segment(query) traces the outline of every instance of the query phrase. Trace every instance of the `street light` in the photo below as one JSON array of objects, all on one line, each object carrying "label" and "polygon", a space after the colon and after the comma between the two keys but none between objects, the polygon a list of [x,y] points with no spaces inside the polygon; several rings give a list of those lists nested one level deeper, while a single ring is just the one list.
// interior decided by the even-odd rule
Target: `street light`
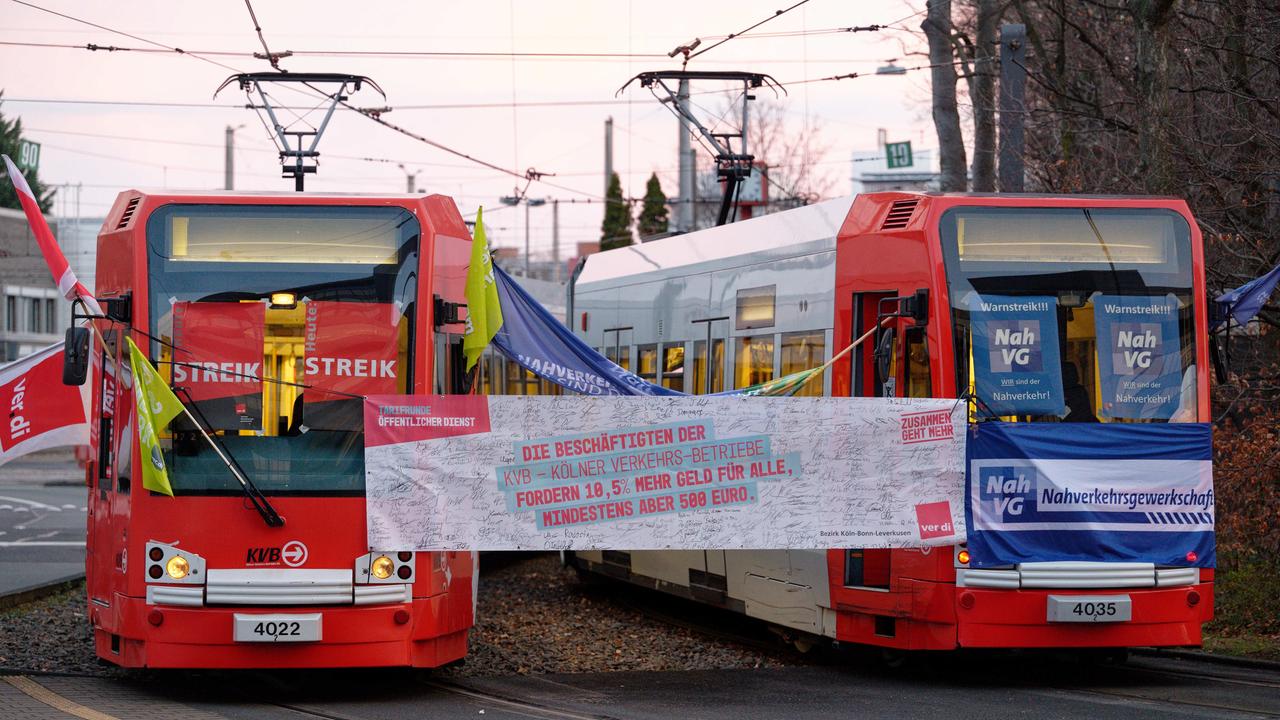
[{"label": "street light", "polygon": [[501,203],[508,206],[515,206],[524,203],[526,209],[525,218],[525,242],[524,265],[524,277],[528,278],[530,275],[530,247],[529,208],[532,206],[541,206],[546,204],[546,199],[540,198],[532,198],[516,196],[504,196],[499,199]]},{"label": "street light", "polygon": [[874,74],[878,75],[901,75],[906,74],[907,68],[895,64],[895,59],[886,60],[886,65],[878,67]]}]

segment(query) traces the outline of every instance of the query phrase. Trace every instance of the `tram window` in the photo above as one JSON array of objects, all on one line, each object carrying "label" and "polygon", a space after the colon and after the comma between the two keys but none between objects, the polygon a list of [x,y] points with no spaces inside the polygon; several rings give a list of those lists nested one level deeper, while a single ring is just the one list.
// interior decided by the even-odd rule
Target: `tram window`
[{"label": "tram window", "polygon": [[712,350],[710,364],[710,389],[708,389],[708,374],[707,341],[695,341],[694,346],[694,354],[692,366],[693,374],[693,394],[719,393],[724,391],[724,354],[725,340],[715,338],[712,342]]},{"label": "tram window", "polygon": [[[412,214],[400,208],[269,205],[171,205],[159,209],[147,220],[151,334],[176,338],[174,322],[178,302],[188,309],[203,306],[215,317],[231,317],[235,305],[258,307],[277,296],[288,298],[268,304],[237,353],[252,373],[243,378],[261,389],[194,401],[225,416],[251,421],[213,427],[225,451],[234,457],[263,493],[273,495],[294,493],[356,495],[364,490],[362,393],[404,391],[413,386],[414,349],[421,337],[413,327],[413,297],[393,280],[416,268],[420,226]],[[176,494],[241,494],[241,489],[220,458],[189,424],[173,424],[172,447],[164,452]],[[366,336],[387,356],[391,374],[354,375],[331,370],[327,359],[358,355]],[[326,302],[311,331],[323,347],[307,344],[307,310]],[[255,359],[247,341],[263,343]],[[153,357],[165,357],[158,343],[152,345]],[[190,315],[183,327],[195,337]],[[217,360],[217,347],[201,349]]]},{"label": "tram window", "polygon": [[657,360],[658,357],[657,346],[653,344],[641,345],[637,347],[637,375],[642,378],[652,383],[656,383],[658,371]]},{"label": "tram window", "polygon": [[736,298],[736,312],[735,329],[742,330],[772,327],[775,321],[775,310],[776,288],[775,284],[753,288],[738,290]]},{"label": "tram window", "polygon": [[514,362],[507,362],[506,367],[506,379],[507,393],[514,395],[527,395],[532,396],[541,394],[540,378]]},{"label": "tram window", "polygon": [[[441,364],[437,367],[436,378],[437,393],[442,394],[463,394],[467,392],[467,385],[468,379],[465,367],[466,362],[462,344],[462,336],[455,334],[436,333],[437,353],[442,360],[436,360]],[[404,393],[405,389],[401,387],[399,392]]]},{"label": "tram window", "polygon": [[[781,335],[781,377],[794,373],[821,366],[824,362],[825,346],[825,333],[820,331],[808,333],[789,333]],[[815,377],[805,384],[794,396],[803,396],[816,397],[823,395],[823,380],[819,377]]]},{"label": "tram window", "polygon": [[928,350],[924,327],[912,327],[907,329],[905,333],[906,353],[906,397],[921,398],[931,397],[931,381]]},{"label": "tram window", "polygon": [[886,589],[890,588],[890,567],[891,551],[887,549],[850,549],[846,551],[844,586]]},{"label": "tram window", "polygon": [[618,365],[625,370],[630,370],[630,346],[622,345],[624,346],[613,346],[606,348],[605,356],[609,360]]},{"label": "tram window", "polygon": [[[1050,300],[1051,311],[1045,320],[1056,326],[1057,352],[1044,353],[1053,362],[1040,372],[1050,374],[1049,390],[1056,391],[1060,372],[1060,396],[1050,398],[1056,410],[1028,401],[1025,407],[996,404],[1009,420],[1084,422],[1141,422],[1194,421],[1197,414],[1192,249],[1189,225],[1181,215],[1161,208],[955,208],[942,216],[940,229],[954,324],[957,390],[975,389],[973,337],[975,322],[999,322],[982,316],[974,304],[993,296]],[[1143,319],[1158,342],[1162,359],[1151,373],[1133,370],[1126,375],[1105,372],[1119,354],[1121,317],[1135,307],[1164,308]],[[1051,340],[1054,329],[1039,335],[1041,343]],[[1113,329],[1111,337],[1099,330],[1104,322]],[[1157,332],[1162,325],[1172,330]]]},{"label": "tram window", "polygon": [[774,379],[774,335],[742,337],[737,339],[734,377],[736,388],[744,388],[763,383]]},{"label": "tram window", "polygon": [[685,349],[682,343],[677,345],[664,345],[662,353],[662,386],[673,390],[684,391],[684,363]]},{"label": "tram window", "polygon": [[626,370],[631,370],[631,344],[633,337],[633,327],[624,327],[604,330],[605,342],[605,357]]},{"label": "tram window", "polygon": [[480,393],[486,395],[495,394],[492,374],[493,370],[493,354],[489,351],[485,351],[481,356],[478,362],[479,366],[477,380],[480,384]]}]

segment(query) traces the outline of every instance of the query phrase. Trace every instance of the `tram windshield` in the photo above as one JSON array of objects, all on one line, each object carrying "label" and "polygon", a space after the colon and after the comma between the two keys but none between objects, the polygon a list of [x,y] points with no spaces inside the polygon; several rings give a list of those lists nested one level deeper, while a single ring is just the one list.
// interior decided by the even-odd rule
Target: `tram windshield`
[{"label": "tram windshield", "polygon": [[[158,209],[147,222],[151,356],[184,402],[264,494],[357,495],[364,491],[362,395],[405,392],[411,382],[419,223],[411,213],[396,207],[172,205]],[[179,415],[162,441],[174,494],[239,494],[241,486],[192,423]]]},{"label": "tram windshield", "polygon": [[1007,420],[1083,422],[1140,422],[1195,421],[1197,413],[1190,227],[1180,214],[1160,209],[966,207],[945,212],[940,226],[954,327],[958,390],[969,389],[977,416],[999,416]]}]

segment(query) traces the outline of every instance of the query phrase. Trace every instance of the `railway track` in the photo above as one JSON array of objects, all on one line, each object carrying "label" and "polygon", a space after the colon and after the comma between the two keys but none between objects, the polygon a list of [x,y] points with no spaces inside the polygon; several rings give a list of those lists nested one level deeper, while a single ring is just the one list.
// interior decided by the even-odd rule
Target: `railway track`
[{"label": "railway track", "polygon": [[[959,677],[983,682],[989,667],[983,658],[995,658],[997,664],[1013,664],[1017,684],[1026,689],[1095,697],[1133,705],[1191,708],[1256,717],[1280,717],[1280,708],[1263,695],[1280,698],[1280,668],[1246,667],[1199,658],[1169,657],[1151,653],[1118,664],[1082,665],[1070,654],[1042,654],[1028,666],[1021,653],[998,654],[980,653],[969,654],[962,651],[956,654],[931,654],[910,673],[911,679],[927,684],[939,675],[938,669],[952,679]],[[742,616],[650,590],[642,593],[620,593],[616,598],[617,604],[649,618],[710,637],[777,653],[788,635],[771,639],[760,635],[760,625],[744,626]],[[847,663],[850,656],[825,653],[809,659],[815,664]],[[1062,683],[1059,676],[1065,672],[1073,681]]]},{"label": "railway track", "polygon": [[[101,695],[103,703],[88,701],[63,687],[67,680],[89,680],[115,684],[122,680],[121,676],[102,673],[53,672],[0,667],[0,682],[54,711],[84,720],[123,720],[139,711],[177,717],[213,718],[223,716],[201,708],[202,702],[215,692],[203,692],[198,699],[140,696],[127,703],[113,702],[109,695]],[[554,707],[544,702],[514,693],[502,693],[470,687],[447,680],[430,678],[417,680],[414,685],[457,700],[471,707],[480,714],[534,718],[545,720],[614,720],[612,715],[575,711]],[[353,712],[299,700],[272,701],[244,691],[244,677],[222,679],[240,688],[229,693],[238,699],[237,709],[255,713],[269,709],[281,710],[292,716],[319,718],[326,720],[372,720],[383,716],[376,706],[365,712]],[[312,688],[295,685],[270,674],[254,674],[278,691],[291,695],[308,693]]]}]

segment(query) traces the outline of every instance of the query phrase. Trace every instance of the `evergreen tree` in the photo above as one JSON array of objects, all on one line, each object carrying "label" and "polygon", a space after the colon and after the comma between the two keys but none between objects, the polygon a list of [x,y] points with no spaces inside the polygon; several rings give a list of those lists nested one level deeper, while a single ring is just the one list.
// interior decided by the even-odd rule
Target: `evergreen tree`
[{"label": "evergreen tree", "polygon": [[612,173],[606,198],[606,205],[602,229],[600,245],[602,251],[625,246],[632,244],[632,236],[630,207],[623,197],[620,179],[617,173]]},{"label": "evergreen tree", "polygon": [[[0,153],[7,155],[16,163],[18,162],[22,128],[20,119],[8,120],[0,112]],[[23,170],[25,177],[33,192],[38,200],[41,211],[47,213],[51,205],[53,190],[45,188],[38,178],[35,170]],[[15,209],[22,209],[13,185],[7,180],[7,173],[0,173],[5,175],[5,180],[0,183],[0,207]],[[0,90],[0,102],[3,102],[3,92]]]},{"label": "evergreen tree", "polygon": [[667,232],[669,220],[665,194],[663,193],[660,182],[654,172],[647,183],[641,211],[638,220],[638,231],[642,238],[654,236]]}]

